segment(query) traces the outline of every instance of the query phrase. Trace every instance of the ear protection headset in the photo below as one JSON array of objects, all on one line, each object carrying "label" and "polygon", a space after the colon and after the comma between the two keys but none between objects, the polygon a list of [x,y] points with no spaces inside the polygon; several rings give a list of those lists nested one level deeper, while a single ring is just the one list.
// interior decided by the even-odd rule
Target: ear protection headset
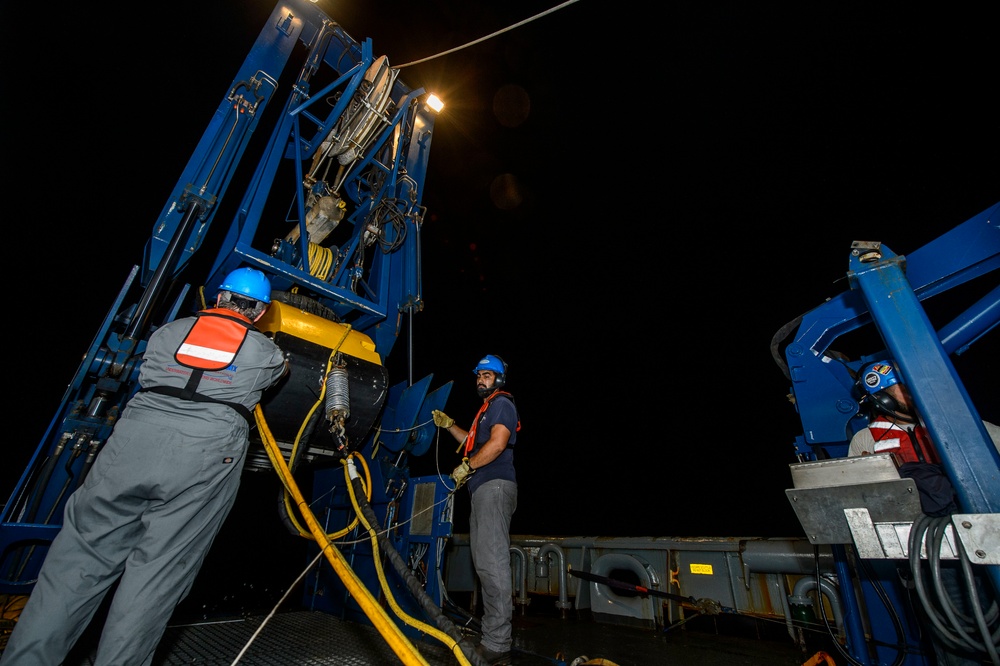
[{"label": "ear protection headset", "polygon": [[875,394],[871,394],[867,401],[874,410],[889,416],[894,416],[903,410],[894,397],[884,390]]},{"label": "ear protection headset", "polygon": [[496,375],[494,384],[498,389],[504,387],[508,367],[506,362],[498,356],[494,355],[494,359],[495,358],[501,362],[503,369],[502,373]]}]

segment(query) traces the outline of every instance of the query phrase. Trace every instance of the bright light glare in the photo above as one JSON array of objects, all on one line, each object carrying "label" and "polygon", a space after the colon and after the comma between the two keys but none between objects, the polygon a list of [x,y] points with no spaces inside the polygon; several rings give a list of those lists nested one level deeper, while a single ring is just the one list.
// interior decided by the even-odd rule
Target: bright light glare
[{"label": "bright light glare", "polygon": [[432,93],[428,95],[426,102],[428,106],[435,112],[438,113],[442,110],[444,105],[442,100]]}]

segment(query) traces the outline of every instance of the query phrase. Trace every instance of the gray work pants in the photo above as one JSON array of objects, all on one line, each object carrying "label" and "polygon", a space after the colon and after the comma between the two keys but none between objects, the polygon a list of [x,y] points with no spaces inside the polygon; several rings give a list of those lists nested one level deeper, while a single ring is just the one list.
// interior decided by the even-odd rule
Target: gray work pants
[{"label": "gray work pants", "polygon": [[512,640],[513,587],[510,563],[510,525],[517,503],[517,483],[504,480],[492,480],[477,488],[471,497],[470,532],[471,557],[482,589],[483,612],[481,645],[493,651],[504,652],[510,651]]},{"label": "gray work pants", "polygon": [[50,666],[60,664],[90,622],[114,582],[120,580],[104,626],[95,663],[100,666],[148,666],[176,605],[187,595],[211,545],[235,501],[247,445],[246,430],[201,436],[191,431],[181,432],[177,423],[165,416],[144,421],[121,419],[83,485],[67,501],[64,524],[51,545],[37,581],[0,660],[4,666]]}]

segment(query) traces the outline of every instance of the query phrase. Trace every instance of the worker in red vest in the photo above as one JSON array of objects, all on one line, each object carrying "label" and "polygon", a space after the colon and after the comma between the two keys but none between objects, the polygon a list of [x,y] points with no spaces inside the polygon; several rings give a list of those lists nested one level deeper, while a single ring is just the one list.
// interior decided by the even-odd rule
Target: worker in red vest
[{"label": "worker in red vest", "polygon": [[483,402],[468,431],[457,426],[452,418],[437,409],[432,412],[435,425],[445,429],[462,445],[463,459],[451,474],[456,490],[467,482],[471,498],[470,527],[470,544],[472,559],[482,590],[483,608],[481,641],[477,648],[481,656],[491,665],[508,664],[511,656],[513,595],[510,562],[510,523],[517,504],[517,484],[514,463],[514,450],[520,425],[518,414],[512,395],[502,389],[506,383],[507,365],[498,355],[485,355],[474,368],[477,391]]},{"label": "worker in red vest", "polygon": [[[849,456],[890,453],[897,466],[901,477],[913,479],[919,495],[921,507],[931,522],[920,521],[921,526],[943,527],[954,513],[960,513],[955,490],[941,463],[934,443],[918,415],[915,403],[899,373],[895,361],[888,359],[863,366],[857,378],[859,405],[868,409],[868,425],[853,435],[849,447]],[[986,662],[985,641],[979,642],[982,627],[975,619],[975,606],[988,615],[996,610],[996,604],[978,566],[971,567],[972,575],[966,576],[958,560],[940,559],[933,565],[930,559],[914,558],[920,565],[914,569],[900,563],[898,575],[916,589],[914,604],[920,609],[938,666],[976,666]],[[990,422],[982,421],[995,446],[1000,450],[1000,428]],[[996,642],[997,631],[995,613],[985,633],[990,642]],[[918,530],[919,541],[929,548],[930,536]],[[912,581],[918,577],[925,582],[917,587]]]}]

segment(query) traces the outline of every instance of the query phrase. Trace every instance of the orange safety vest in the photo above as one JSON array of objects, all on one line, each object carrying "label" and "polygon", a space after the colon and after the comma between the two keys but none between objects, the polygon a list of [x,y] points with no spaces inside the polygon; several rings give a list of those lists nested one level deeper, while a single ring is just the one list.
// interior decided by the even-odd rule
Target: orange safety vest
[{"label": "orange safety vest", "polygon": [[[506,395],[513,403],[513,397],[509,392],[497,390],[485,399],[483,404],[477,412],[467,436],[465,444],[465,457],[473,450],[475,443],[475,436],[479,421],[493,399],[499,395]],[[519,420],[514,432],[519,432],[521,425]]]},{"label": "orange safety vest", "polygon": [[141,388],[140,392],[153,392],[198,402],[214,402],[227,405],[242,415],[252,427],[255,421],[252,412],[242,404],[216,399],[196,391],[205,371],[219,371],[231,366],[249,331],[254,328],[253,322],[242,314],[222,308],[210,308],[196,313],[196,321],[175,352],[175,360],[187,367],[192,368],[192,372],[185,387],[155,386]]},{"label": "orange safety vest", "polygon": [[891,453],[898,464],[917,462],[924,462],[938,464],[940,460],[934,447],[924,427],[918,425],[908,428],[897,425],[894,421],[880,416],[872,420],[868,426],[874,441],[873,448],[873,453]]},{"label": "orange safety vest", "polygon": [[220,308],[212,308],[196,313],[197,320],[175,353],[175,359],[181,364],[194,369],[216,371],[224,369],[232,364],[248,333],[253,327],[253,322],[248,318],[236,312]]}]

